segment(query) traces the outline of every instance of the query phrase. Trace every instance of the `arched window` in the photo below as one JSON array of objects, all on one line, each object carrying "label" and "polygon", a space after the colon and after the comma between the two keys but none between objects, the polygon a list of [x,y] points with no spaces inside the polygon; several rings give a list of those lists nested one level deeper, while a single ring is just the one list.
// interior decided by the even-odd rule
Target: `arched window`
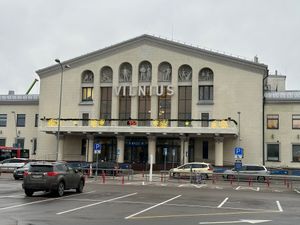
[{"label": "arched window", "polygon": [[162,62],[162,64],[161,62],[158,68],[158,81],[161,82],[170,82],[172,79],[172,67],[170,63],[166,62]]},{"label": "arched window", "polygon": [[132,80],[132,67],[130,63],[126,62],[120,65],[119,72],[119,82],[131,82]]},{"label": "arched window", "polygon": [[192,68],[188,65],[184,65],[180,66],[180,67],[178,71],[178,81],[181,82],[188,82],[192,80]]},{"label": "arched window", "polygon": [[112,68],[108,66],[104,66],[101,70],[100,75],[100,82],[103,83],[112,83],[113,72]]},{"label": "arched window", "polygon": [[82,77],[81,82],[84,83],[94,83],[94,76],[93,72],[89,70],[85,70],[82,74]]},{"label": "arched window", "polygon": [[82,96],[81,98],[82,102],[92,102],[93,100],[93,92],[94,80],[94,76],[93,72],[89,70],[85,70],[82,74],[81,78],[81,82]]},{"label": "arched window", "polygon": [[139,68],[139,81],[142,82],[151,82],[152,74],[152,67],[151,63],[147,61],[144,61],[140,63]]},{"label": "arched window", "polygon": [[204,68],[200,70],[199,75],[199,81],[213,81],[214,77],[213,71],[209,68]]}]

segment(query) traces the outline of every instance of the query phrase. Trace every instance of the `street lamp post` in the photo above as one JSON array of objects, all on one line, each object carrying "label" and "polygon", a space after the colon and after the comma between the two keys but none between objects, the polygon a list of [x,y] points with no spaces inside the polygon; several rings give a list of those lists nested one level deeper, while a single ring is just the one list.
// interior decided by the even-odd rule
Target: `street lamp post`
[{"label": "street lamp post", "polygon": [[59,59],[55,59],[55,62],[59,64],[61,68],[60,84],[59,101],[59,105],[58,120],[58,124],[57,137],[56,156],[56,160],[58,160],[59,151],[59,147],[60,131],[60,127],[61,113],[62,97],[63,80],[63,76],[64,68],[70,68],[70,66],[68,65],[63,66],[60,60]]},{"label": "street lamp post", "polygon": [[241,139],[240,134],[241,136],[240,127],[241,129],[240,124],[240,116],[241,112],[237,112],[238,116],[238,147],[240,147],[240,141]]}]

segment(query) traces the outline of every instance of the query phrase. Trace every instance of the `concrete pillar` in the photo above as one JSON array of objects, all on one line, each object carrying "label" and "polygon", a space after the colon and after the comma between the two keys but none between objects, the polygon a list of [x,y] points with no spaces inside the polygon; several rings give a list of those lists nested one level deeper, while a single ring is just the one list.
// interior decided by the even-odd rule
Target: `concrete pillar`
[{"label": "concrete pillar", "polygon": [[184,142],[184,164],[187,163],[188,163],[189,154],[188,156],[189,153],[188,151],[189,149],[189,138],[186,138]]},{"label": "concrete pillar", "polygon": [[94,140],[94,136],[88,136],[88,155],[87,159],[88,157],[88,162],[93,162],[93,153],[94,155],[93,148]]},{"label": "concrete pillar", "polygon": [[154,165],[156,162],[156,137],[152,136],[148,136],[148,163],[150,163],[150,155],[152,155],[153,163]]},{"label": "concrete pillar", "polygon": [[181,137],[180,140],[180,150],[181,148],[180,155],[180,164],[184,164],[184,157],[185,159],[184,154],[185,156],[184,147],[184,137]]},{"label": "concrete pillar", "polygon": [[118,163],[122,163],[124,162],[124,158],[125,142],[125,137],[123,136],[117,136],[117,161]]},{"label": "concrete pillar", "polygon": [[64,150],[64,136],[62,135],[60,135],[59,140],[59,146],[57,158],[58,161],[62,161],[63,160]]},{"label": "concrete pillar", "polygon": [[225,138],[221,137],[216,137],[215,140],[215,166],[223,166],[223,139]]}]

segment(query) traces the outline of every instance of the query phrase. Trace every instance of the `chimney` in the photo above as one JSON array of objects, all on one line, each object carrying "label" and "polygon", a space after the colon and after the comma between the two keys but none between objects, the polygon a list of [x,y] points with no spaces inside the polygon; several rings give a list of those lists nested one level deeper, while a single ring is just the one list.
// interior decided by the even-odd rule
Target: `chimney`
[{"label": "chimney", "polygon": [[15,95],[15,94],[14,90],[9,90],[8,95]]}]

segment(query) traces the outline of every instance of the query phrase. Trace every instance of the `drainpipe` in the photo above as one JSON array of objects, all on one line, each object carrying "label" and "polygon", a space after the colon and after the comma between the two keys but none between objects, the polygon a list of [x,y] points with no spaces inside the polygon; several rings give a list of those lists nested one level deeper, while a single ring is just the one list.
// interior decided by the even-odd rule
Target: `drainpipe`
[{"label": "drainpipe", "polygon": [[269,75],[269,71],[267,68],[265,76],[266,75],[263,79],[262,85],[263,91],[263,105],[262,112],[263,116],[262,133],[263,144],[262,153],[263,165],[265,165],[265,95],[264,97],[265,92],[265,88],[264,84],[266,79],[267,79]]}]

